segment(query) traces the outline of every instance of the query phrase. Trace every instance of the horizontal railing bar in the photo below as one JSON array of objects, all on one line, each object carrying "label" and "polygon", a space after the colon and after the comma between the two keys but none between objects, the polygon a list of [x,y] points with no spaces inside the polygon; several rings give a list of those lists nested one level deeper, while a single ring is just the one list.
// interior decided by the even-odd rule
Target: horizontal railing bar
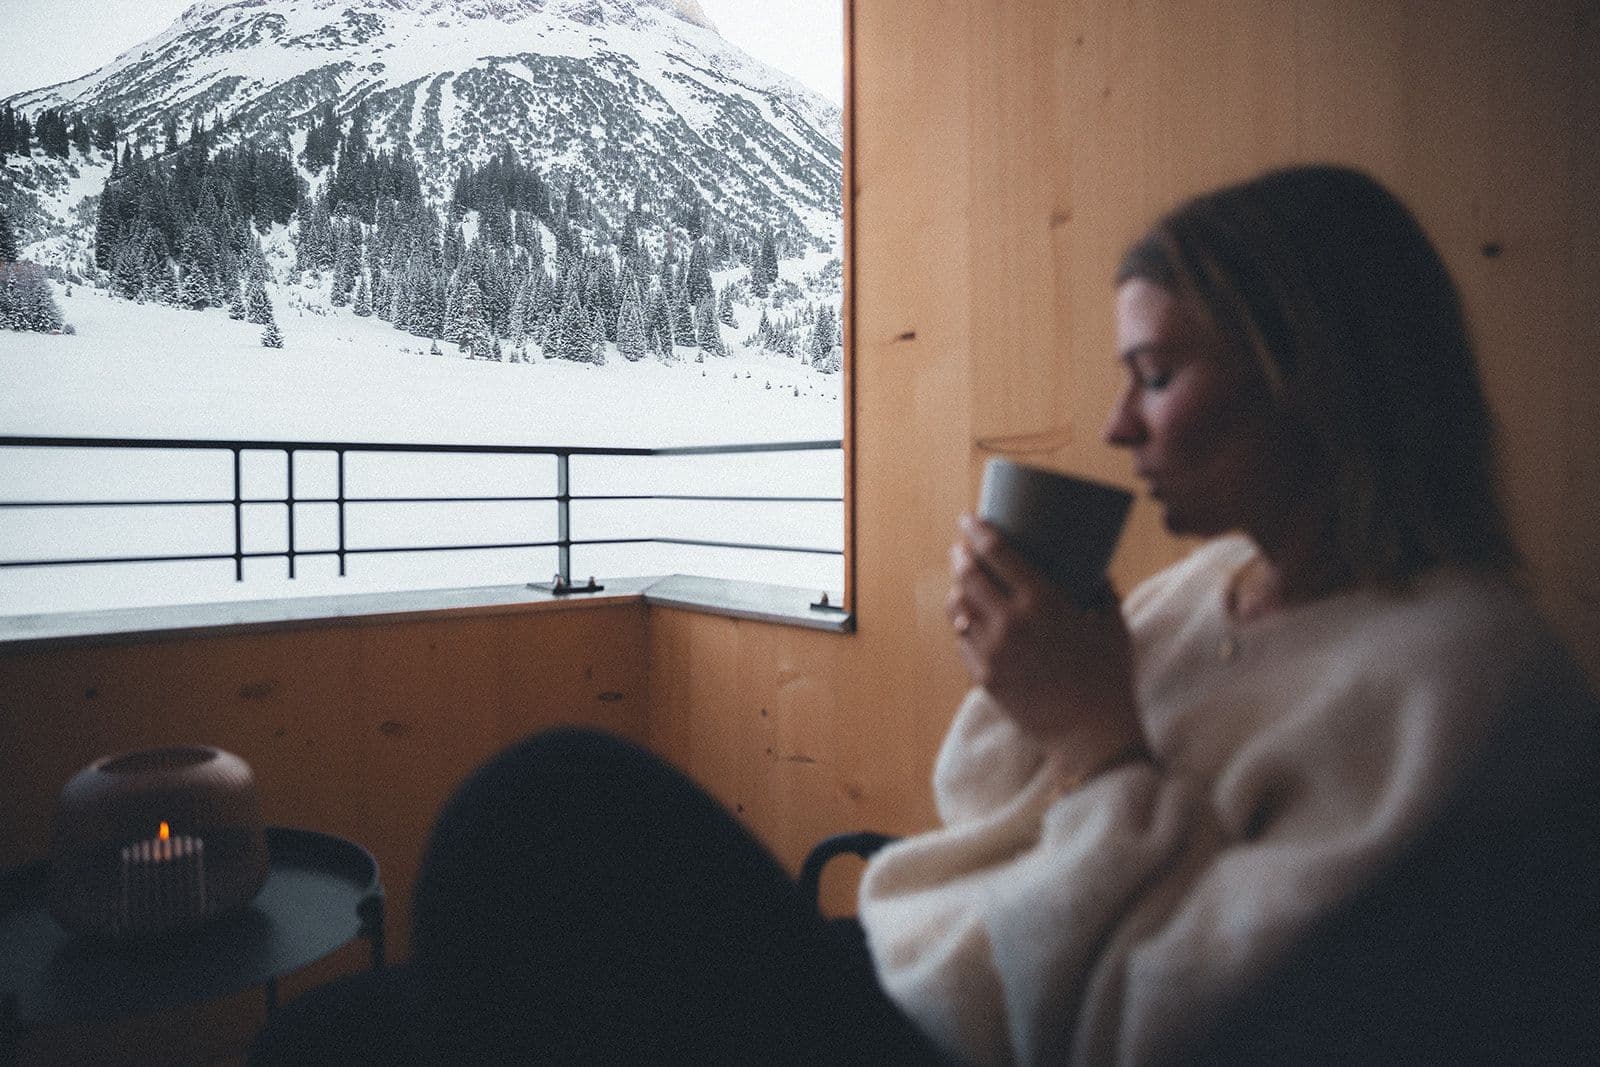
[{"label": "horizontal railing bar", "polygon": [[[705,502],[814,503],[842,503],[842,497],[800,496],[758,496],[667,494],[617,494],[613,495],[575,495],[568,498],[573,501],[638,501],[659,500]],[[0,508],[11,509],[87,507],[127,507],[232,506],[232,499],[176,499],[172,500],[0,501]],[[345,497],[343,504],[377,503],[553,502],[562,498],[556,496],[471,496],[449,497],[422,496],[418,497]],[[337,504],[341,501],[336,497],[295,497],[296,504]],[[288,504],[288,498],[242,498],[241,504]]]},{"label": "horizontal railing bar", "polygon": [[[572,540],[571,546],[581,546],[656,543],[735,549],[843,556],[842,550],[800,546],[788,546],[659,537]],[[215,554],[183,554],[152,556],[108,557],[15,561],[0,561],[0,568],[8,568],[141,563],[214,561],[235,560],[234,553]],[[560,547],[559,541],[461,545],[391,546],[343,549],[345,555],[454,551],[479,551]],[[239,553],[239,559],[287,558],[290,554],[288,550]],[[341,554],[337,549],[317,550],[295,549],[295,557],[334,556]]]},{"label": "horizontal railing bar", "polygon": [[[100,500],[78,501],[0,501],[0,508],[26,509],[30,508],[83,507],[210,506],[233,505],[233,499],[181,499],[177,500]],[[284,503],[283,498],[275,501],[264,501],[244,500],[243,503],[257,503],[261,502]]]},{"label": "horizontal railing bar", "polygon": [[636,456],[675,456],[835,450],[843,445],[839,440],[758,443],[650,448],[599,446],[556,446],[490,445],[259,440],[0,436],[0,447],[116,448],[164,450],[233,450],[346,452],[457,453],[466,454]]},{"label": "horizontal railing bar", "polygon": [[[527,505],[559,500],[558,496],[348,496],[343,500],[348,504],[471,504],[475,501],[504,502],[522,502]],[[0,507],[175,507],[235,505],[231,498],[224,501],[0,501]],[[285,496],[247,496],[239,499],[240,504],[287,504],[291,500]],[[295,496],[295,504],[338,504],[339,500],[336,496]]]},{"label": "horizontal railing bar", "polygon": [[[90,564],[175,562],[236,560],[235,553],[215,554],[189,554],[123,557],[92,557],[73,559],[60,559],[31,561],[0,561],[0,568],[86,565]],[[239,558],[287,557],[288,551],[274,552],[241,553]]]},{"label": "horizontal railing bar", "polygon": [[840,448],[843,442],[836,440],[777,442],[734,445],[711,445],[664,447],[650,449],[648,454],[658,456],[675,456],[802,451],[831,450]]},{"label": "horizontal railing bar", "polygon": [[[236,558],[234,553],[218,554],[117,557],[98,557],[33,561],[0,561],[0,568],[47,566],[65,566],[104,563],[132,563],[231,560]],[[560,542],[543,542],[421,546],[347,548],[343,550],[345,555],[409,552],[486,550],[557,547]],[[238,555],[245,559],[274,558],[287,558],[291,553],[287,550],[243,552]],[[335,556],[340,553],[338,549],[314,550],[296,548],[293,553],[296,557],[309,556]]]},{"label": "horizontal railing bar", "polygon": [[809,547],[772,545],[664,537],[653,537],[646,540],[656,543],[725,548],[829,555],[843,555],[842,549],[829,549]]},{"label": "horizontal railing bar", "polygon": [[676,494],[636,494],[632,495],[575,495],[569,498],[573,501],[609,501],[654,500],[722,502],[822,503],[842,503],[842,497],[795,496],[791,497],[763,496],[698,495]]}]

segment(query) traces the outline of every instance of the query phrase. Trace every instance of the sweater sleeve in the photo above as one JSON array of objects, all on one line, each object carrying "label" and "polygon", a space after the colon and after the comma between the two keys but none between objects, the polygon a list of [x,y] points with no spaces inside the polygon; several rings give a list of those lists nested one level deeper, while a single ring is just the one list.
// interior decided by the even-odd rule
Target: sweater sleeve
[{"label": "sweater sleeve", "polygon": [[954,717],[935,764],[933,780],[935,802],[940,819],[945,826],[974,822],[1006,806],[1022,792],[1046,762],[1045,750],[1020,730],[982,687],[970,690]]},{"label": "sweater sleeve", "polygon": [[1188,855],[1207,849],[1214,840],[1198,791],[1144,763],[1122,766],[1068,794],[1060,793],[1053,761],[1046,758],[1010,801],[957,825],[890,846],[870,863],[860,890],[860,916],[886,992],[945,1050],[967,1062],[1063,1062],[1070,1054],[1074,1026],[1094,962],[1127,912]]}]

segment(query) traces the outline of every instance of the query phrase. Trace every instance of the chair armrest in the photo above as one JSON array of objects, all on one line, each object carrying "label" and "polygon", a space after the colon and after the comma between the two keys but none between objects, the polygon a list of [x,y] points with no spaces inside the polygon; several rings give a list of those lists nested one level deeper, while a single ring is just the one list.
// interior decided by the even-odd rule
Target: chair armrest
[{"label": "chair armrest", "polygon": [[867,859],[886,845],[898,839],[894,836],[865,831],[834,835],[823,840],[813,847],[803,862],[798,881],[798,885],[804,897],[820,910],[820,881],[823,870],[827,863],[836,856],[847,853]]}]

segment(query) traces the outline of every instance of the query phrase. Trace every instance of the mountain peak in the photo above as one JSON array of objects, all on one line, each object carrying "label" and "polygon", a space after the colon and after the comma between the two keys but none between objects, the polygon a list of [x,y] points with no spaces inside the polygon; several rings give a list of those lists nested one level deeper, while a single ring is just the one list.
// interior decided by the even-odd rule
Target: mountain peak
[{"label": "mountain peak", "polygon": [[[513,22],[543,11],[591,24],[605,21],[608,15],[631,15],[643,8],[656,9],[682,21],[716,33],[716,28],[696,0],[312,0],[316,8],[342,7],[349,9],[365,7],[386,10],[408,9],[427,14],[455,13],[470,18],[490,18],[506,22]],[[180,22],[189,26],[224,11],[265,7],[265,0],[198,0],[183,12]]]}]

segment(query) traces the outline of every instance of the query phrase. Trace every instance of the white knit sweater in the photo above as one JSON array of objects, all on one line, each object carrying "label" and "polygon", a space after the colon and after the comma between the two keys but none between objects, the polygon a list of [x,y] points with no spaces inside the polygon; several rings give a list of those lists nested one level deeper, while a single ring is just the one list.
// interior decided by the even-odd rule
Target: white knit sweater
[{"label": "white knit sweater", "polygon": [[942,828],[900,841],[873,858],[860,885],[859,911],[884,989],[937,1043],[960,1058],[982,1063],[1150,1063],[1171,1060],[1209,1029],[1232,998],[1265,973],[1314,922],[1364,884],[1432,819],[1503,713],[1548,677],[1556,646],[1523,600],[1508,585],[1455,570],[1436,571],[1405,596],[1364,588],[1239,625],[1224,610],[1224,587],[1256,550],[1245,537],[1217,539],[1135,590],[1123,606],[1133,636],[1137,695],[1143,727],[1157,762],[1122,765],[1074,791],[1063,791],[1056,756],[1023,735],[979,689],[959,709],[938,759],[933,781]]}]

